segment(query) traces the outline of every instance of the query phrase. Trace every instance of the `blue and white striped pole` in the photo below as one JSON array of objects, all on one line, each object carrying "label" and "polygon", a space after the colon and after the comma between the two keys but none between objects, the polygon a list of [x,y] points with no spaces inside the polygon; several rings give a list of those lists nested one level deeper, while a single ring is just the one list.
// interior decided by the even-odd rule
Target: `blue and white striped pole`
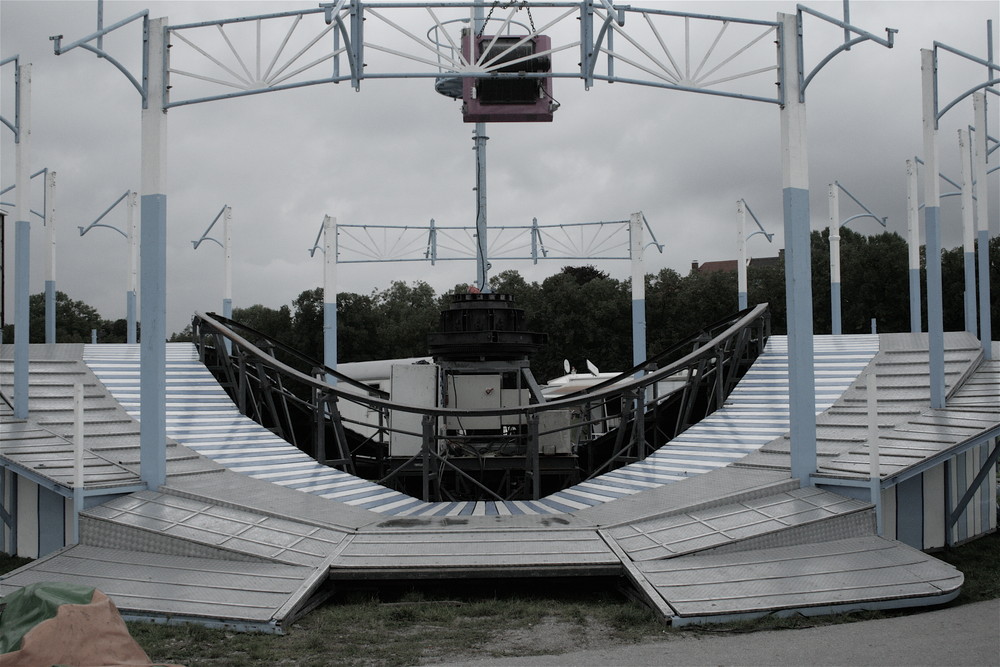
[{"label": "blue and white striped pole", "polygon": [[993,359],[991,342],[992,338],[991,304],[989,266],[989,198],[988,175],[988,135],[986,95],[982,92],[973,93],[974,122],[976,128],[973,154],[977,201],[976,212],[977,217],[979,290],[979,314],[980,338],[985,360]]},{"label": "blue and white striped pole", "polygon": [[232,238],[232,216],[231,207],[226,206],[223,215],[223,240],[224,262],[224,284],[223,307],[223,316],[229,319],[232,319],[232,291],[233,287],[232,274],[232,250],[231,246]]},{"label": "blue and white striped pole", "polygon": [[958,129],[958,139],[961,167],[961,211],[963,227],[964,308],[965,330],[975,335],[977,332],[975,258],[975,228],[971,155],[968,129]]},{"label": "blue and white striped pole", "polygon": [[804,487],[812,484],[810,477],[816,470],[815,388],[810,246],[810,229],[806,109],[800,95],[798,25],[798,15],[779,13],[783,103],[780,111],[784,233],[786,248],[785,259],[786,298],[788,331],[789,399],[791,475]]},{"label": "blue and white striped pole", "polygon": [[831,309],[831,333],[839,336],[842,332],[841,295],[840,237],[839,193],[837,183],[829,184],[828,196],[829,202],[829,230],[831,291],[830,295]]},{"label": "blue and white striped pole", "polygon": [[[324,278],[323,283],[324,302],[323,307],[323,319],[324,365],[335,370],[337,365],[337,266],[336,219],[326,215],[323,221]],[[327,375],[327,382],[331,384],[335,383],[335,377]]]},{"label": "blue and white striped pole", "polygon": [[27,419],[29,404],[29,338],[30,314],[29,310],[30,290],[30,224],[29,220],[30,206],[30,149],[31,127],[30,111],[31,91],[31,63],[17,67],[17,126],[15,154],[15,295],[14,406],[14,416],[18,419]]},{"label": "blue and white striped pole", "polygon": [[921,48],[922,93],[922,114],[924,157],[926,264],[930,391],[930,408],[941,409],[945,404],[943,309],[941,265],[940,197],[938,160],[936,102],[936,59],[934,50]]},{"label": "blue and white striped pole", "polygon": [[45,306],[45,343],[51,344],[56,342],[56,248],[55,225],[55,196],[56,172],[48,171],[44,184],[45,192],[46,259]]},{"label": "blue and white striped pole", "polygon": [[137,226],[135,214],[137,192],[128,192],[126,199],[127,222],[128,261],[129,285],[126,298],[127,344],[137,344],[137,318],[136,314],[138,282],[138,251],[139,231]]},{"label": "blue and white striped pole", "polygon": [[911,333],[918,333],[922,330],[920,267],[920,238],[919,215],[918,186],[918,175],[915,160],[906,160],[907,192],[907,229],[910,315],[910,327]]},{"label": "blue and white striped pole", "polygon": [[743,199],[737,200],[737,220],[738,224],[737,235],[737,254],[738,258],[737,262],[738,290],[738,308],[742,311],[748,307],[748,286],[747,263],[746,236],[746,205]]},{"label": "blue and white striped pole", "polygon": [[633,366],[639,366],[647,359],[646,336],[645,301],[645,277],[643,255],[643,214],[640,212],[630,215],[630,248],[631,270],[632,316],[632,328]]},{"label": "blue and white striped pole", "polygon": [[167,145],[167,124],[164,110],[165,96],[164,72],[165,68],[164,30],[167,24],[166,17],[149,20],[147,48],[148,76],[147,81],[147,98],[141,114],[141,240],[140,244],[141,288],[140,401],[141,409],[140,432],[140,477],[152,491],[158,489],[166,480],[166,433],[165,414],[166,392],[166,242],[167,198],[165,188]]}]

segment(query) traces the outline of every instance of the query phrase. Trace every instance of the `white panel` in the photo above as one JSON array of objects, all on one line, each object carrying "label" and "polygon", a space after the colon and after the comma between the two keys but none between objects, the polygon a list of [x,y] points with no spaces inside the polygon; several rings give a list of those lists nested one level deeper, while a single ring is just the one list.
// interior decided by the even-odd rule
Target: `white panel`
[{"label": "white panel", "polygon": [[555,429],[561,429],[557,432],[541,435],[539,439],[540,451],[541,455],[566,455],[572,453],[571,430],[571,410],[549,410],[539,414],[539,432],[543,433]]},{"label": "white panel", "polygon": [[[505,408],[525,406],[530,403],[530,392],[526,389],[501,389],[501,406]],[[522,415],[508,417],[501,417],[502,425],[516,425],[526,423]]]},{"label": "white panel", "polygon": [[18,512],[17,524],[18,536],[18,556],[28,558],[38,558],[38,484],[21,477],[18,481],[18,498],[17,502]]},{"label": "white panel", "polygon": [[[448,389],[449,407],[463,410],[488,409],[500,409],[502,399],[502,377],[498,374],[448,375]],[[449,420],[446,426],[448,429],[463,430],[500,430],[500,419],[497,415],[486,417],[463,417],[460,421]]]},{"label": "white panel", "polygon": [[944,493],[944,468],[942,464],[922,474],[923,486],[923,503],[924,539],[923,550],[945,546],[945,539],[946,505]]},{"label": "white panel", "polygon": [[[433,407],[437,406],[438,380],[438,366],[431,364],[394,364],[391,370],[391,378],[390,391],[393,402],[424,407]],[[390,411],[390,423],[392,428],[403,430],[410,433],[398,433],[394,432],[390,434],[390,456],[411,456],[421,451],[422,439],[421,435],[411,435],[422,433],[422,414],[399,411]]]},{"label": "white panel", "polygon": [[883,531],[882,536],[888,539],[896,540],[896,485],[882,491],[882,515]]}]

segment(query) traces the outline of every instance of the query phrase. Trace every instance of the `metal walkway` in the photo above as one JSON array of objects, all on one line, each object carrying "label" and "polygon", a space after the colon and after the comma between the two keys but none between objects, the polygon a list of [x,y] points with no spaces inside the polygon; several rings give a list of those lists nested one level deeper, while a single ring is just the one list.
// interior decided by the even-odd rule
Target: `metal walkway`
[{"label": "metal walkway", "polygon": [[[426,503],[316,464],[267,432],[247,424],[188,346],[168,346],[168,425],[173,443],[166,484],[157,492],[129,493],[82,512],[80,542],[0,579],[4,589],[44,578],[96,581],[129,616],[217,623],[244,629],[280,630],[324,590],[323,581],[342,579],[628,575],[650,603],[676,624],[771,613],[819,613],[849,609],[935,604],[955,596],[963,579],[955,569],[907,546],[875,536],[872,504],[814,488],[800,489],[787,473],[787,371],[782,338],[776,337],[730,397],[725,407],[643,461],[531,503]],[[883,430],[908,443],[925,440],[924,435],[908,438],[922,419],[965,419],[962,439],[941,441],[925,462],[979,438],[995,437],[1000,421],[997,364],[981,364],[968,336],[948,335],[949,415],[927,414],[926,343],[916,336],[816,338],[820,475],[861,475],[832,468],[863,446],[864,369],[874,364],[889,384],[900,382],[900,394],[886,396]],[[80,346],[57,354],[77,358],[98,423],[113,414],[127,438],[99,425],[87,440],[87,449],[133,475],[137,453],[137,351],[127,346]],[[19,423],[3,412],[0,451],[4,463],[38,471],[40,462],[15,459],[21,431],[59,426],[58,406],[32,403],[32,419]],[[32,384],[56,351],[37,346],[33,351]],[[107,413],[102,383],[117,400]],[[898,474],[887,449],[885,475]],[[117,581],[116,571],[132,573]]]}]

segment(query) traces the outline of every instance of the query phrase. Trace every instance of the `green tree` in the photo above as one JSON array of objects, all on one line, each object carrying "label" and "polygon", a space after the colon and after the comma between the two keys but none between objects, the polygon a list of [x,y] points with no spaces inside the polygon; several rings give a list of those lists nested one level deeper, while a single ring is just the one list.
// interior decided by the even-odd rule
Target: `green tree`
[{"label": "green tree", "polygon": [[440,309],[433,287],[422,281],[415,281],[412,286],[400,281],[394,281],[389,288],[374,295],[375,310],[378,317],[378,326],[376,334],[379,341],[381,358],[398,358],[427,355],[427,335],[438,329],[440,320]]},{"label": "green tree", "polygon": [[272,338],[286,343],[291,342],[292,320],[291,311],[287,305],[283,305],[276,309],[258,304],[243,308],[234,308],[232,319],[256,330]]},{"label": "green tree", "polygon": [[[89,343],[92,338],[92,331],[101,329],[102,319],[96,309],[81,301],[73,300],[63,292],[57,291],[55,295],[55,309],[56,341],[60,343]],[[45,343],[45,296],[43,292],[29,296],[29,321],[30,335],[29,339],[31,343]]]}]

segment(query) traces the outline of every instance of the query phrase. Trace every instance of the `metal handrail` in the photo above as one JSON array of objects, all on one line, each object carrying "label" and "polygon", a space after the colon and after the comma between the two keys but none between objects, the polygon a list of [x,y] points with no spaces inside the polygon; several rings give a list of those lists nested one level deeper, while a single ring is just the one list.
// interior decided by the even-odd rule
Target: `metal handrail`
[{"label": "metal handrail", "polygon": [[[227,327],[219,315],[204,313],[196,313],[193,329],[197,332],[201,330],[200,321],[257,358],[258,362],[295,379],[309,387],[333,394],[337,397],[367,405],[371,408],[387,409],[426,414],[437,417],[502,416],[530,415],[543,411],[576,407],[586,403],[619,395],[630,390],[643,389],[684,369],[697,360],[716,356],[719,344],[760,319],[767,313],[768,304],[760,304],[719,322],[729,321],[733,323],[689,353],[663,367],[637,378],[633,378],[613,387],[607,386],[613,379],[601,383],[597,387],[543,403],[515,407],[478,409],[472,410],[408,405],[377,397],[365,397],[350,393],[303,373],[266,353],[248,340]],[[328,368],[334,376],[368,392],[379,391]],[[615,377],[621,380],[643,368],[644,364]],[[273,340],[276,346],[291,351],[288,346]],[[667,352],[676,351],[676,347],[653,358],[662,358]],[[305,355],[294,353],[300,358],[307,360]],[[686,340],[697,339],[698,334]]]}]

